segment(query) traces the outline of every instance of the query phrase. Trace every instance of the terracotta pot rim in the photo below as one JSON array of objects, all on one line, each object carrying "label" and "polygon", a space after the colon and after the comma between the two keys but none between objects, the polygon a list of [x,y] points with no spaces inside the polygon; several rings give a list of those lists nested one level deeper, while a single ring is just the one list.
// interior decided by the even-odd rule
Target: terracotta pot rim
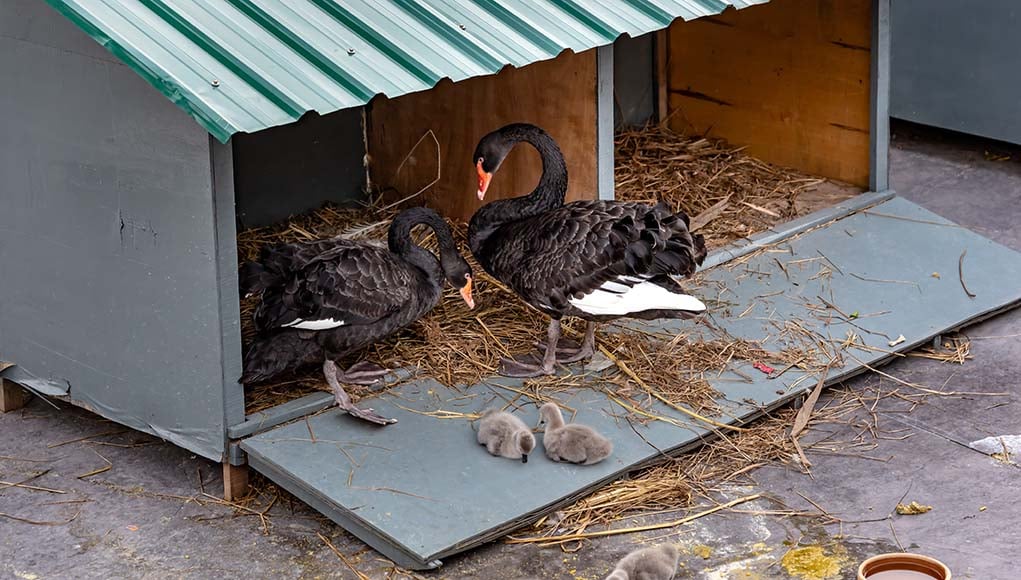
[{"label": "terracotta pot rim", "polygon": [[886,553],[873,556],[867,559],[860,564],[858,568],[857,575],[858,580],[867,580],[865,573],[866,567],[885,560],[892,560],[896,559],[913,560],[917,562],[928,564],[937,568],[944,574],[944,580],[951,580],[951,571],[946,565],[934,558],[925,555],[901,552],[896,553]]}]

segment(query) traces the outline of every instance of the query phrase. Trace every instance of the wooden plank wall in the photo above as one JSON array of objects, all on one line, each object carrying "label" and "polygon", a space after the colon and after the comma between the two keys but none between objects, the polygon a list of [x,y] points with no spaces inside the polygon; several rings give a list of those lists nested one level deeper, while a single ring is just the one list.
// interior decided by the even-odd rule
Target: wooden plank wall
[{"label": "wooden plank wall", "polygon": [[729,9],[720,16],[676,23],[669,29],[668,79],[670,127],[675,130],[709,134],[747,148],[749,153],[768,161],[867,188],[869,171],[871,0],[773,0],[767,4],[740,10]]},{"label": "wooden plank wall", "polygon": [[[529,122],[545,128],[559,142],[567,161],[570,178],[568,200],[596,198],[597,194],[596,123],[596,60],[595,49],[578,54],[567,52],[554,59],[456,83],[444,81],[431,90],[390,99],[378,98],[371,103],[367,128],[370,177],[374,185],[393,189],[387,197],[394,200],[415,193],[437,177],[436,141],[439,145],[440,180],[421,196],[425,204],[448,216],[467,220],[481,204],[476,198],[477,182],[472,155],[479,139],[490,131],[512,122]],[[541,174],[541,163],[534,149],[526,145],[516,148],[493,180],[485,201],[527,194],[534,188]],[[430,129],[435,136],[436,143],[428,136],[415,146]]]}]

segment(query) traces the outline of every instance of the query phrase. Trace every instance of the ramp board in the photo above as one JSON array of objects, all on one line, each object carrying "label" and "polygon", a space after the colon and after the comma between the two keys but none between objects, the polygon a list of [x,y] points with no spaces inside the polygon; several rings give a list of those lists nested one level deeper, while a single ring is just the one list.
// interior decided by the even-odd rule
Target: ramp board
[{"label": "ramp board", "polygon": [[[662,458],[654,446],[675,454],[696,447],[711,434],[703,425],[659,404],[650,411],[676,420],[637,426],[641,436],[609,415],[623,410],[598,390],[586,388],[555,396],[578,410],[577,418],[601,430],[615,441],[615,454],[599,465],[583,467],[552,463],[541,454],[541,443],[528,464],[490,457],[477,443],[470,422],[422,414],[440,410],[472,413],[512,398],[521,381],[496,378],[457,392],[428,379],[408,383],[365,404],[400,423],[379,429],[332,409],[244,440],[251,465],[402,566],[422,569],[440,565],[440,559],[502,536],[634,469]],[[833,383],[925,342],[939,334],[1014,306],[1021,300],[1021,255],[898,197],[838,220],[818,226],[706,271],[696,292],[714,304],[713,323],[735,337],[762,341],[774,352],[784,346],[776,325],[794,319],[826,340],[842,343],[850,329],[867,347],[847,348],[841,367],[830,369],[827,381]],[[747,367],[710,380],[723,397],[718,421],[734,425],[749,421],[813,388],[817,378],[793,369],[774,379]],[[652,328],[693,332],[692,322],[670,322]],[[526,423],[536,424],[537,410],[529,403],[519,410]],[[966,250],[962,276],[974,297],[968,297],[958,277],[959,256]],[[846,314],[859,313],[851,322],[821,304],[821,297]],[[907,340],[891,349],[887,342],[903,334]]]}]

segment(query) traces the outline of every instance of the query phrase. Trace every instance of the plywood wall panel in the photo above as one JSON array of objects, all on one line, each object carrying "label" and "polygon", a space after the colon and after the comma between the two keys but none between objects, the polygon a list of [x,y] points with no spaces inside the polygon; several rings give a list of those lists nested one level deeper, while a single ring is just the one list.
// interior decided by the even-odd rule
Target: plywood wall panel
[{"label": "plywood wall panel", "polygon": [[[467,220],[481,204],[476,198],[477,181],[471,156],[478,140],[490,131],[511,122],[531,122],[551,132],[563,150],[570,175],[569,200],[596,198],[597,192],[596,129],[596,60],[595,49],[578,54],[567,52],[552,60],[537,63],[518,69],[506,69],[499,74],[453,83],[444,80],[432,90],[391,99],[379,98],[371,103],[367,133],[370,175],[374,185],[390,189],[388,198],[395,199],[414,193],[436,179],[439,164],[439,180],[422,195],[424,203],[449,216]],[[541,175],[541,164],[537,153],[529,146],[520,146],[511,154],[493,181],[486,201],[530,193]],[[430,130],[435,137],[426,136]]]},{"label": "plywood wall panel", "polygon": [[871,0],[774,0],[770,3],[738,11],[731,9],[716,17],[676,23],[669,30],[668,78],[670,125],[673,129],[721,137],[764,160],[861,186],[868,186],[869,168]]}]

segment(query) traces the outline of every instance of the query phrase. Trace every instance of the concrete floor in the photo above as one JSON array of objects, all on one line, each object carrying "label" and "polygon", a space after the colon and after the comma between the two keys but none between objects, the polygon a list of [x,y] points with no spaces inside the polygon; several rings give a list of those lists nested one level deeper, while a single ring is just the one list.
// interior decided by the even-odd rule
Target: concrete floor
[{"label": "concrete floor", "polygon": [[[890,397],[875,407],[882,426],[911,438],[879,440],[867,458],[811,452],[813,478],[780,463],[753,471],[754,485],[726,490],[730,498],[759,491],[797,510],[817,510],[805,497],[845,523],[823,525],[812,519],[723,513],[700,519],[669,539],[683,545],[683,578],[791,578],[780,561],[794,543],[819,546],[838,561],[842,572],[830,578],[854,578],[856,563],[868,555],[903,548],[937,557],[951,566],[955,578],[1006,580],[1018,577],[1013,559],[1021,542],[1021,509],[1015,500],[1021,470],[966,448],[968,442],[991,435],[1021,434],[1018,377],[1021,373],[1021,312],[1015,311],[969,328],[974,359],[961,367],[911,357],[883,369],[906,380],[960,391],[1009,392],[1007,397],[932,398],[907,414],[908,402]],[[0,481],[20,481],[40,471],[49,470],[29,484],[67,492],[62,494],[0,486],[0,512],[54,525],[35,525],[0,516],[0,578],[357,578],[320,539],[321,533],[369,578],[388,578],[387,562],[300,503],[283,497],[273,504],[265,532],[258,514],[241,514],[212,500],[186,501],[204,489],[214,495],[220,490],[219,466],[140,433],[128,431],[57,445],[121,428],[77,408],[56,409],[36,399],[26,409],[0,416]],[[891,180],[898,193],[1014,249],[1021,250],[1021,210],[1016,203],[1021,191],[1021,149],[912,126],[896,125]],[[623,536],[593,541],[576,553],[496,543],[449,561],[429,578],[600,578],[643,537]],[[880,521],[906,493],[906,499],[935,506],[929,514]],[[834,423],[809,438],[851,439],[857,428]],[[847,387],[862,391],[880,379],[872,374],[851,381]],[[774,501],[758,500],[742,509],[776,509]],[[82,477],[109,464],[110,470]]]}]

